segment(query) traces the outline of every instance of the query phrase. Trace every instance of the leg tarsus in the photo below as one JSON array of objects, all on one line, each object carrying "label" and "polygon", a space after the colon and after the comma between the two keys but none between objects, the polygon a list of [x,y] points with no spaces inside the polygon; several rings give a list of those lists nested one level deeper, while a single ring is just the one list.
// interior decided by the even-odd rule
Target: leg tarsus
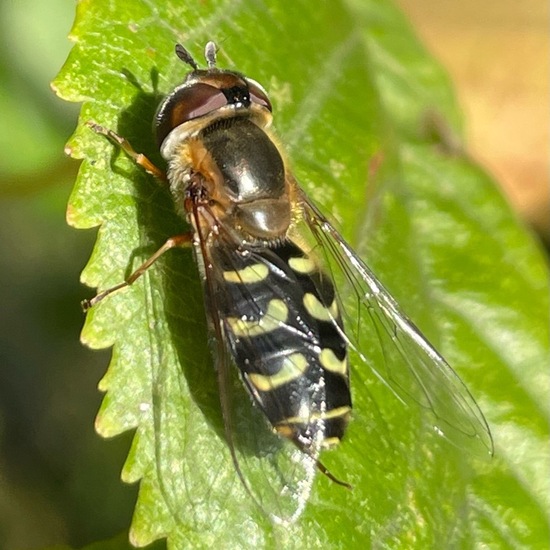
[{"label": "leg tarsus", "polygon": [[337,484],[346,488],[351,491],[353,488],[350,484],[341,480],[336,477],[319,461],[317,461],[317,468],[326,476],[332,481]]},{"label": "leg tarsus", "polygon": [[130,286],[166,252],[171,249],[177,247],[191,246],[193,237],[192,233],[183,234],[171,237],[149,258],[128,277],[125,281],[114,286],[99,293],[91,299],[82,301],[81,304],[84,311],[88,310],[95,305],[111,294],[123,288]]}]

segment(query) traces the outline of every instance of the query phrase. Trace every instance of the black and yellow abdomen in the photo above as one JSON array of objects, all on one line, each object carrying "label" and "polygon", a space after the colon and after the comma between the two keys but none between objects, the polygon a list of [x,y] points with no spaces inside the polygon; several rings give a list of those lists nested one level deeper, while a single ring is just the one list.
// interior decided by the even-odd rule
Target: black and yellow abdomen
[{"label": "black and yellow abdomen", "polygon": [[337,300],[332,281],[303,250],[289,240],[274,247],[251,247],[242,252],[217,246],[211,251],[214,264],[221,270],[216,277],[218,281],[217,298],[220,317],[231,353],[248,389],[274,428],[279,434],[292,440],[306,452],[316,442],[328,447],[337,443],[342,437],[349,419],[351,408],[347,354],[347,346]]}]

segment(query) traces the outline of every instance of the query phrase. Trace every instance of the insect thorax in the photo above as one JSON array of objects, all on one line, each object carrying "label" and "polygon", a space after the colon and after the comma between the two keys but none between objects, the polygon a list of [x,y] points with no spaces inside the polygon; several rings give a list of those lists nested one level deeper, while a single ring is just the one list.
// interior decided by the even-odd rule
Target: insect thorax
[{"label": "insect thorax", "polygon": [[193,190],[193,186],[201,188],[216,219],[251,238],[265,240],[276,239],[285,234],[290,223],[291,213],[288,184],[285,177],[285,166],[280,153],[268,134],[247,116],[236,116],[215,121],[183,144],[170,164],[170,177],[176,202],[180,203],[185,197],[185,193]]}]

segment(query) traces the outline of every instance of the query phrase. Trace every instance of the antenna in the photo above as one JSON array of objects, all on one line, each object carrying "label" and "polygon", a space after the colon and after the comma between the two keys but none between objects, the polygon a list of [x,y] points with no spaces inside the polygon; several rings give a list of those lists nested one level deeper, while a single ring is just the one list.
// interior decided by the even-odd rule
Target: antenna
[{"label": "antenna", "polygon": [[213,41],[209,41],[205,47],[205,51],[204,55],[207,62],[208,68],[216,68],[216,58],[217,46]]},{"label": "antenna", "polygon": [[[175,47],[175,52],[179,59],[185,63],[191,66],[194,70],[198,70],[198,66],[196,62],[189,52],[179,43]],[[211,45],[210,41],[207,45],[207,49],[210,43]],[[215,60],[215,51],[214,53],[214,62]]]}]

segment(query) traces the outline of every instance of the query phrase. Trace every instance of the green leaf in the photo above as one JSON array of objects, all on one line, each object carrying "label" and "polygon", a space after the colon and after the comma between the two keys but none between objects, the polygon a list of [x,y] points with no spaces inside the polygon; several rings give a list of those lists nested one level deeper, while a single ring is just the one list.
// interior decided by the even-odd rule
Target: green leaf
[{"label": "green leaf", "polygon": [[80,229],[100,225],[97,244],[82,277],[86,284],[103,288],[115,285],[171,236],[185,231],[186,224],[176,215],[167,192],[104,139],[92,133],[83,123],[93,120],[124,135],[139,150],[160,164],[149,128],[159,98],[181,81],[186,69],[173,53],[175,42],[182,42],[198,59],[207,39],[220,45],[219,66],[236,69],[264,84],[272,99],[277,130],[299,180],[312,198],[321,204],[419,326],[451,362],[476,397],[492,428],[496,449],[494,460],[476,461],[427,432],[419,409],[402,407],[369,372],[351,370],[356,415],[341,448],[322,457],[330,469],[354,485],[350,493],[319,475],[303,518],[285,530],[273,526],[255,506],[238,481],[224,440],[216,378],[209,354],[199,278],[190,251],[171,251],[131,288],[110,297],[89,313],[81,339],[94,349],[114,345],[112,362],[99,388],[107,393],[97,419],[97,431],[108,437],[135,428],[136,436],[122,475],[127,482],[142,482],[130,537],[137,546],[167,536],[170,547],[342,547],[430,548],[475,546],[544,548],[548,541],[548,391],[547,268],[535,243],[514,217],[488,177],[447,137],[460,135],[460,118],[446,76],[419,46],[402,16],[387,1],[297,2],[134,2],[81,0],[72,34],[75,45],[54,86],[63,99],[83,102],[80,124],[68,147],[74,157],[84,159],[68,210],[68,221]]}]

